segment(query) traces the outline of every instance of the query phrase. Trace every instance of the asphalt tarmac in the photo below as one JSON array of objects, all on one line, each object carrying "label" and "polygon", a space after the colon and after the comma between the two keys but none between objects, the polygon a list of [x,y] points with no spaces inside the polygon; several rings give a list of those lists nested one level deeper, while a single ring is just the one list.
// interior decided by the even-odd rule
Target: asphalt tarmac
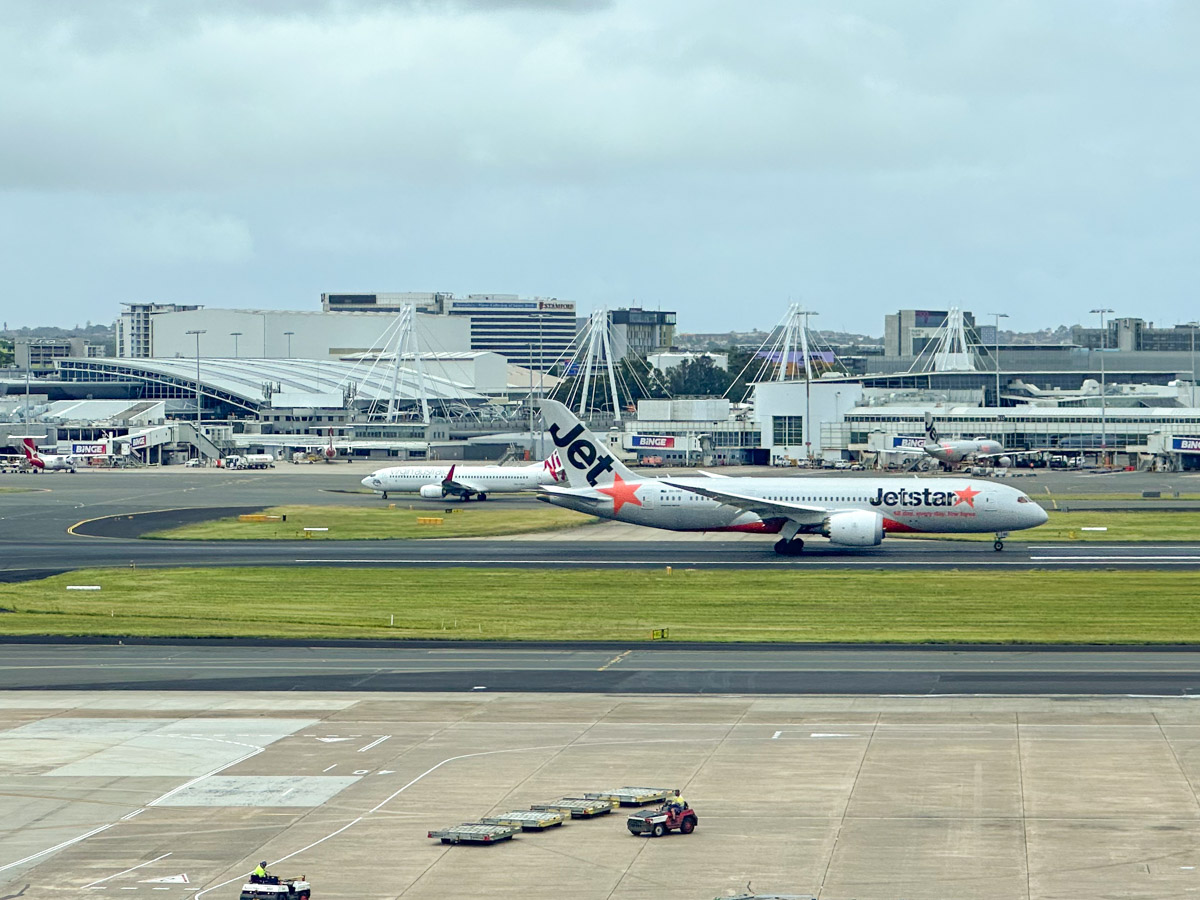
[{"label": "asphalt tarmac", "polygon": [[304,691],[357,692],[490,692],[657,694],[1022,695],[1062,694],[1200,696],[1200,652],[1194,648],[1154,650],[1126,648],[923,648],[690,645],[681,647],[609,644],[500,645],[423,642],[402,646],[345,643],[265,645],[259,642],[203,641],[118,642],[110,640],[90,643],[2,643],[0,690]]},{"label": "asphalt tarmac", "polygon": [[49,541],[8,541],[1,543],[0,582],[20,582],[80,568],[122,566],[185,567],[276,566],[368,567],[565,568],[632,568],[781,569],[799,571],[807,569],[949,569],[1007,571],[1038,569],[1200,569],[1200,544],[1009,544],[999,553],[986,543],[901,540],[886,541],[880,547],[860,550],[833,549],[823,541],[810,541],[800,557],[783,557],[774,553],[769,542],[682,542],[649,538],[641,542],[459,540],[391,541],[187,542],[84,538]]},{"label": "asphalt tarmac", "polygon": [[[382,502],[376,495],[361,492],[358,482],[370,465],[298,466],[247,472],[178,469],[81,472],[75,475],[0,476],[0,581],[19,581],[90,566],[242,566],[246,565],[603,567],[838,568],[957,568],[1006,570],[1040,568],[1200,568],[1200,542],[1141,544],[1094,543],[1065,545],[1009,542],[999,554],[989,544],[889,539],[881,547],[861,550],[834,549],[822,540],[809,541],[804,556],[776,557],[771,538],[689,541],[671,533],[639,528],[626,539],[591,540],[581,531],[566,543],[543,538],[483,540],[252,542],[160,542],[135,539],[143,531],[283,504],[374,506]],[[1127,494],[1150,490],[1168,494],[1197,490],[1197,475],[1134,473],[1102,474],[1045,472],[1009,481],[1037,497],[1047,487],[1054,491]],[[496,495],[487,503],[519,512],[536,502],[532,497]],[[404,503],[440,509],[446,502],[405,498]]]}]

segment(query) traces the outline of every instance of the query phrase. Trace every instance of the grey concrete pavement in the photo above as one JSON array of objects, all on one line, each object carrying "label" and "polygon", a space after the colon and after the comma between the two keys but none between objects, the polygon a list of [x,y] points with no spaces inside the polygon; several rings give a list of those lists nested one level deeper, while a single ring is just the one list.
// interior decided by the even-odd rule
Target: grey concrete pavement
[{"label": "grey concrete pavement", "polygon": [[[631,697],[461,693],[421,695],[43,693],[0,693],[0,759],[5,817],[0,829],[0,891],[32,900],[76,894],[203,898],[233,897],[246,873],[262,858],[280,875],[306,874],[320,899],[574,897],[584,900],[705,900],[745,889],[861,900],[952,897],[973,900],[1184,897],[1200,889],[1200,807],[1195,792],[1200,716],[1192,700],[1132,698]],[[654,839],[632,837],[617,814],[515,839],[494,847],[448,847],[425,837],[428,830],[575,793],[629,784],[680,788],[701,816],[695,834]]]}]

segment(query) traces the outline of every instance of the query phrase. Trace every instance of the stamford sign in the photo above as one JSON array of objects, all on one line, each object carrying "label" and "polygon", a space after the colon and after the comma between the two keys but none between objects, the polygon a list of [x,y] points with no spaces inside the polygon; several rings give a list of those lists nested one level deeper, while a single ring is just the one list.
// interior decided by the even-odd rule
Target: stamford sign
[{"label": "stamford sign", "polygon": [[1193,453],[1200,453],[1200,437],[1173,437],[1171,449],[1176,452]]}]

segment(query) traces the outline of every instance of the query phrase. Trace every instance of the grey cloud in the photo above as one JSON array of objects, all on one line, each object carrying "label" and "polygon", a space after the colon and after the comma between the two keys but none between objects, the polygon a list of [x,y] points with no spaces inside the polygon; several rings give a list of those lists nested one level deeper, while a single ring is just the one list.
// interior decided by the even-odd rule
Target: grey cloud
[{"label": "grey cloud", "polygon": [[[11,272],[29,271],[34,258],[69,269],[70,248],[28,244],[66,208],[86,235],[161,234],[163,284],[173,264],[194,285],[286,297],[306,277],[313,297],[336,279],[386,289],[527,289],[593,302],[661,299],[715,328],[735,290],[781,302],[803,287],[842,305],[867,304],[874,312],[914,302],[1003,304],[1041,324],[1049,302],[1136,304],[1164,322],[1182,304],[1196,267],[1185,247],[1195,238],[1197,119],[1191,112],[1199,74],[1200,7],[1182,2],[761,2],[454,2],[126,3],[8,4],[0,36],[0,123],[0,212],[30,216],[30,234],[0,256]],[[197,242],[194,256],[179,254],[179,234]],[[105,272],[122,275],[115,252]]]}]

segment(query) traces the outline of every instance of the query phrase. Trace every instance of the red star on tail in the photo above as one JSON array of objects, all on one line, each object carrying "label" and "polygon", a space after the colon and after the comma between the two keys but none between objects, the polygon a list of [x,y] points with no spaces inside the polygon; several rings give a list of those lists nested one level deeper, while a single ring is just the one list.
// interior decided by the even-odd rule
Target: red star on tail
[{"label": "red star on tail", "polygon": [[969,485],[964,489],[959,491],[955,491],[956,500],[954,505],[959,505],[964,502],[974,509],[974,498],[982,492],[972,489]]},{"label": "red star on tail", "polygon": [[603,488],[597,488],[597,491],[613,498],[614,502],[613,515],[618,515],[622,507],[626,502],[642,507],[642,502],[636,496],[636,491],[642,485],[628,483],[623,480],[619,474],[615,474],[613,486]]}]

